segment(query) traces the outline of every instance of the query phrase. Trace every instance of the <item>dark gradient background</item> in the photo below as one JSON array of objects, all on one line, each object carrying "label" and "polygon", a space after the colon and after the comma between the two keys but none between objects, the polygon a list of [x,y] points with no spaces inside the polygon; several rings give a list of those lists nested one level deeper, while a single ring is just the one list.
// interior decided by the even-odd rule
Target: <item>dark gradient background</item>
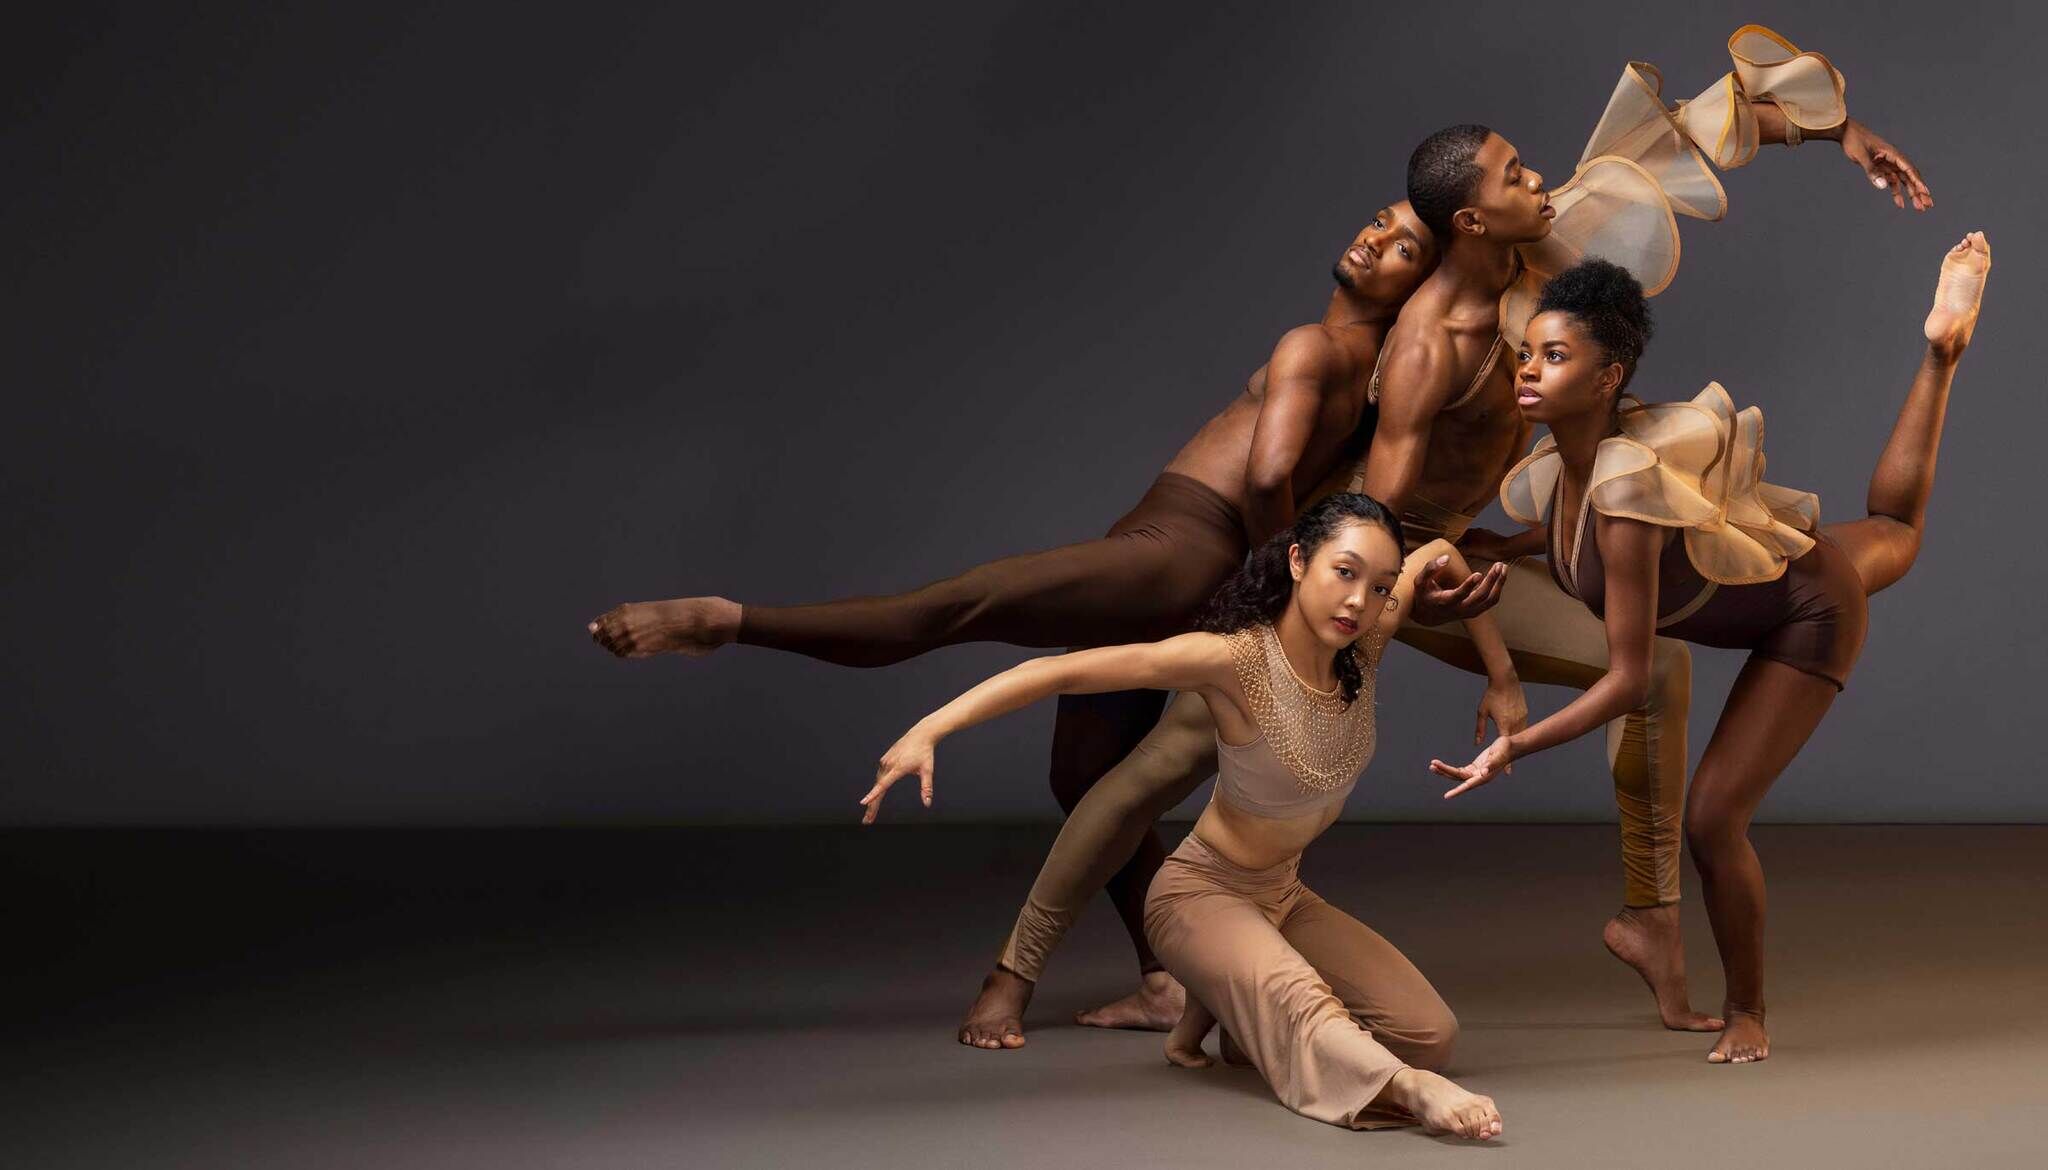
[{"label": "dark gradient background", "polygon": [[[1913,367],[1939,254],[1967,228],[1986,228],[1999,256],[1982,329],[1958,381],[1928,544],[1916,574],[1874,603],[1872,638],[1850,691],[1763,808],[1766,819],[1982,821],[2048,818],[2038,767],[2042,439],[2037,320],[2041,313],[2040,9],[2015,4],[1271,6],[938,5],[478,6],[371,4],[70,8],[11,29],[4,207],[9,418],[3,448],[7,694],[0,819],[10,823],[518,823],[849,820],[875,754],[921,713],[1021,652],[977,646],[866,674],[741,648],[704,661],[613,662],[587,642],[583,621],[617,601],[710,591],[766,603],[906,588],[987,558],[1099,534],[1292,326],[1320,314],[1332,256],[1375,206],[1396,197],[1413,141],[1447,122],[1486,120],[1562,182],[1627,59],[1654,61],[1682,97],[1727,71],[1726,35],[1753,19],[1830,56],[1848,78],[1850,109],[1918,161],[1939,199],[1927,216],[1898,212],[1825,142],[1724,175],[1732,207],[1723,224],[1683,223],[1687,254],[1637,385],[1648,397],[1688,397],[1711,378],[1768,412],[1772,480],[1820,491],[1829,517],[1852,516]],[[1388,662],[1380,761],[1352,816],[1443,818],[1427,757],[1464,751],[1479,682],[1404,652]],[[934,813],[891,808],[902,821],[1052,817],[1042,778],[1049,704],[948,744]],[[1600,819],[1613,815],[1597,739],[1534,760],[1453,813],[1465,819]],[[1697,753],[1741,656],[1701,651],[1693,732]],[[1539,713],[1567,693],[1532,688]]]}]

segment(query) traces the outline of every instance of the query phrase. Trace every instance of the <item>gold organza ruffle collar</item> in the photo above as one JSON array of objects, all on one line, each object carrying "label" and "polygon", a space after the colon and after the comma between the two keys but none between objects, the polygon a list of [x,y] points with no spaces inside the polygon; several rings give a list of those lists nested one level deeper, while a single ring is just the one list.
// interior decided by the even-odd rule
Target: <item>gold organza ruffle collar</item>
[{"label": "gold organza ruffle collar", "polygon": [[[1763,418],[1757,406],[1738,411],[1720,383],[1710,383],[1692,402],[1645,404],[1630,399],[1619,415],[1621,432],[1600,443],[1588,487],[1588,505],[1602,513],[1682,529],[1690,563],[1707,579],[1727,586],[1777,580],[1789,563],[1811,549],[1821,513],[1817,495],[1764,483]],[[1529,526],[1545,522],[1562,464],[1553,437],[1546,435],[1508,474],[1499,492],[1503,507],[1515,519]]]}]

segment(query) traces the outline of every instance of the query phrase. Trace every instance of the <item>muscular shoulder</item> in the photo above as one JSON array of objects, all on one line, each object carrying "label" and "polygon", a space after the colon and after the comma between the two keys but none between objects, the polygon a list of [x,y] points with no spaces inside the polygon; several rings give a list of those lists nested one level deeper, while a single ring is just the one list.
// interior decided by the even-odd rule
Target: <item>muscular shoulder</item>
[{"label": "muscular shoulder", "polygon": [[1423,416],[1432,415],[1447,405],[1456,389],[1457,354],[1452,333],[1440,320],[1424,318],[1412,321],[1405,313],[1387,340],[1378,383],[1382,416],[1410,414]]},{"label": "muscular shoulder", "polygon": [[1340,372],[1345,364],[1346,357],[1343,348],[1322,324],[1310,324],[1291,329],[1281,337],[1274,350],[1269,366],[1269,378],[1306,379],[1319,383]]}]

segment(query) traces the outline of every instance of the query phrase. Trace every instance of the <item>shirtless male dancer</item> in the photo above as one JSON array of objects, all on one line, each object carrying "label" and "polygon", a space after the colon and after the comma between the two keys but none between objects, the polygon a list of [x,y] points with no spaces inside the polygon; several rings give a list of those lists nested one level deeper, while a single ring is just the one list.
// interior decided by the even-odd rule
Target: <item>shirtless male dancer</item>
[{"label": "shirtless male dancer", "polygon": [[[1724,169],[1750,162],[1758,145],[1828,138],[1899,206],[1925,210],[1933,201],[1917,171],[1895,148],[1846,115],[1840,74],[1819,54],[1803,53],[1770,31],[1748,25],[1729,39],[1736,70],[1674,113],[1662,104],[1654,69],[1629,66],[1571,181],[1556,194],[1566,214],[1553,241],[1550,192],[1503,137],[1479,126],[1452,127],[1425,140],[1409,162],[1409,202],[1444,246],[1439,266],[1403,307],[1373,378],[1379,414],[1368,457],[1351,485],[1396,510],[1409,547],[1448,537],[1476,564],[1511,565],[1494,615],[1522,680],[1587,688],[1603,676],[1607,661],[1604,628],[1535,564],[1509,562],[1542,549],[1468,527],[1529,442],[1515,402],[1510,354],[1545,279],[1590,250],[1629,266],[1650,293],[1668,286],[1679,254],[1673,212],[1719,219],[1726,200],[1701,151]],[[1131,757],[1110,770],[1070,815],[997,961],[959,1030],[960,1042],[990,1049],[1022,1046],[1022,1017],[1047,957],[1108,870],[1129,858],[1139,835],[1214,772],[1213,731],[1202,704],[1182,695]],[[1602,931],[1605,945],[1649,984],[1665,1027],[1717,1031],[1722,1021],[1690,1009],[1678,923],[1680,826],[1685,776],[1691,657],[1682,642],[1658,638],[1647,705],[1608,727],[1608,749],[1622,831],[1624,905]],[[1411,619],[1396,636],[1433,657],[1483,677],[1485,666],[1458,627],[1426,628]]]},{"label": "shirtless male dancer", "polygon": [[[1219,585],[1239,569],[1247,552],[1293,521],[1298,506],[1319,488],[1340,487],[1363,447],[1369,375],[1399,307],[1436,262],[1433,239],[1404,201],[1381,209],[1334,261],[1335,286],[1320,322],[1289,330],[1239,395],[1180,450],[1142,501],[1101,539],[999,560],[906,593],[787,607],[744,605],[718,596],[623,604],[587,624],[593,639],[619,657],[636,658],[669,652],[698,656],[732,642],[779,649],[849,666],[882,666],[965,641],[998,641],[1026,647],[1084,647],[1158,640],[1186,632]],[[1101,774],[1131,751],[1157,722],[1167,694],[1151,690],[1060,697],[1050,765],[1051,787],[1064,812],[1072,809]],[[1145,939],[1143,910],[1147,887],[1166,854],[1148,826],[1128,864],[1106,883],[1140,960],[1140,991],[1076,1018],[1085,1025],[1166,1027],[1179,1017],[1183,1002],[1180,986],[1162,968]],[[1447,571],[1418,587],[1416,604],[1432,621],[1464,616],[1491,603],[1504,572],[1453,581]]]}]

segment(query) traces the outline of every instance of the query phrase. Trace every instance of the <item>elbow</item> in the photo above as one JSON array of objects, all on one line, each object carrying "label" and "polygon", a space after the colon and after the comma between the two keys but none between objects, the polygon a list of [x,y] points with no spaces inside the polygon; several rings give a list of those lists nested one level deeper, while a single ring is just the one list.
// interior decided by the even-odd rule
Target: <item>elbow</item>
[{"label": "elbow", "polygon": [[1629,671],[1620,675],[1616,689],[1619,699],[1626,704],[1626,710],[1632,711],[1640,709],[1648,703],[1652,691],[1651,679],[1647,671]]},{"label": "elbow", "polygon": [[1249,496],[1260,501],[1271,501],[1281,496],[1291,487],[1292,468],[1275,465],[1265,465],[1255,461],[1247,469],[1245,477],[1246,490]]}]

